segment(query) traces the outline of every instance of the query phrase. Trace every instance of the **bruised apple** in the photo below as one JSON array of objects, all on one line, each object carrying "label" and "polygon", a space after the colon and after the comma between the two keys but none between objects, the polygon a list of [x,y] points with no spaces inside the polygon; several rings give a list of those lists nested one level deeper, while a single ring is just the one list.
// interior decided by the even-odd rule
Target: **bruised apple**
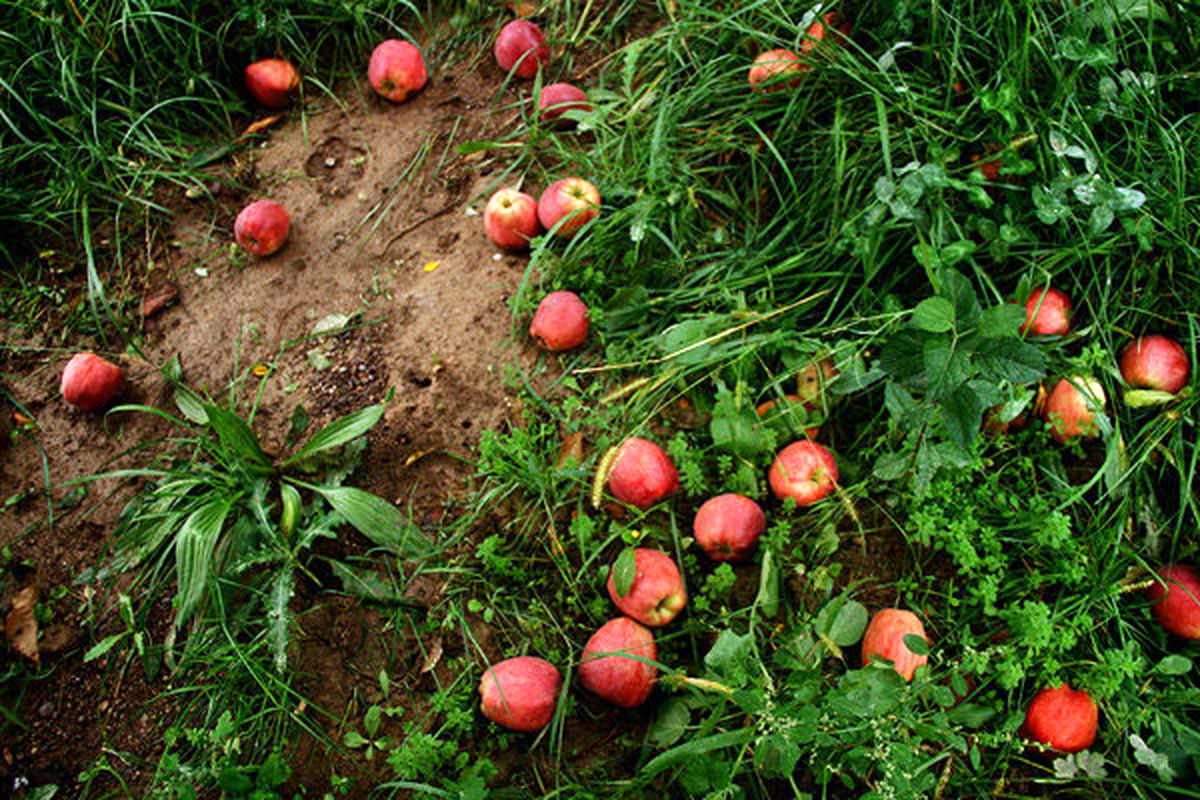
[{"label": "bruised apple", "polygon": [[1186,564],[1176,563],[1162,566],[1154,572],[1161,581],[1157,580],[1146,589],[1146,596],[1153,603],[1152,612],[1159,623],[1169,632],[1186,639],[1200,642],[1200,571]]},{"label": "bruised apple", "polygon": [[541,729],[552,717],[563,682],[556,668],[544,659],[523,656],[509,659],[493,665],[484,672],[478,690],[481,696],[481,710],[488,719],[512,730],[529,732]]},{"label": "bruised apple", "polygon": [[506,24],[499,33],[494,44],[493,52],[499,66],[507,72],[512,72],[520,78],[531,79],[536,75],[539,67],[548,64],[550,59],[550,48],[541,29],[535,24],[524,19],[516,19]]},{"label": "bruised apple", "polygon": [[597,188],[587,180],[575,177],[555,181],[544,190],[538,201],[538,217],[541,224],[547,231],[565,238],[570,238],[584,225],[599,214],[601,199]]},{"label": "bruised apple", "polygon": [[1051,287],[1043,289],[1035,289],[1028,297],[1025,303],[1026,320],[1020,331],[1040,335],[1062,335],[1068,333],[1072,312],[1071,303],[1067,295],[1059,289]]},{"label": "bruised apple", "polygon": [[769,471],[768,478],[772,491],[781,500],[792,498],[798,505],[805,506],[810,505],[827,496],[835,487],[838,477],[838,470],[832,453],[820,444],[807,440],[800,440],[789,445],[778,453]]},{"label": "bruised apple", "polygon": [[268,256],[279,250],[286,241],[290,230],[290,217],[282,205],[274,201],[264,199],[252,203],[244,208],[236,218],[234,228],[235,239],[247,251],[256,256]]},{"label": "bruised apple", "polygon": [[801,76],[809,67],[795,52],[785,48],[778,48],[759,53],[750,67],[748,80],[751,90],[775,91],[787,87],[795,87],[799,85]]},{"label": "bruised apple", "polygon": [[657,648],[652,634],[649,630],[628,617],[620,617],[608,621],[592,635],[586,644],[578,673],[581,685],[598,696],[622,708],[634,708],[644,703],[653,689],[658,668],[637,659],[657,660]]},{"label": "bruised apple", "polygon": [[570,350],[582,343],[586,338],[589,326],[588,311],[587,307],[577,295],[568,291],[559,291],[548,294],[544,297],[534,315],[530,328],[530,335],[534,337],[540,347],[553,352]]},{"label": "bruised apple", "polygon": [[559,125],[564,127],[573,124],[572,120],[560,119],[561,115],[568,110],[576,110],[589,111],[593,108],[587,101],[585,92],[572,84],[561,82],[548,84],[542,89],[539,100],[540,119],[545,123],[555,122]]},{"label": "bruised apple", "polygon": [[663,552],[647,548],[636,548],[635,553],[635,575],[628,592],[619,596],[615,581],[615,566],[610,572],[607,583],[607,590],[611,599],[622,613],[643,624],[653,627],[666,625],[677,616],[686,604],[687,595],[681,574],[675,562]]},{"label": "bruised apple", "polygon": [[245,68],[245,83],[250,94],[264,107],[272,109],[281,109],[287,105],[290,93],[299,85],[299,73],[293,65],[284,59],[273,58],[256,61]]},{"label": "bruised apple", "polygon": [[608,479],[609,490],[617,500],[644,510],[673,494],[679,487],[679,474],[671,459],[657,444],[639,437],[630,437],[623,442],[613,460]]},{"label": "bruised apple", "polygon": [[726,493],[709,499],[698,509],[693,524],[693,530],[696,541],[714,561],[741,561],[752,553],[765,529],[766,521],[765,514],[756,502],[740,494]]},{"label": "bruised apple", "polygon": [[67,403],[85,411],[91,411],[108,405],[120,391],[124,383],[121,371],[117,366],[92,352],[83,352],[74,355],[68,362],[62,374],[60,388],[62,396]]},{"label": "bruised apple", "polygon": [[512,250],[528,249],[529,242],[539,231],[536,201],[531,196],[513,188],[503,188],[494,193],[486,205],[483,215],[484,230],[489,239],[499,247]]},{"label": "bruised apple", "polygon": [[1084,750],[1092,745],[1096,737],[1098,726],[1098,706],[1086,691],[1073,691],[1065,682],[1058,687],[1042,690],[1032,700],[1020,731],[1023,736],[1061,753],[1072,753]]},{"label": "bruised apple", "polygon": [[1060,443],[1066,443],[1080,437],[1094,438],[1100,434],[1095,421],[1097,411],[1102,410],[1106,399],[1102,386],[1096,379],[1075,376],[1060,379],[1050,392],[1046,400],[1044,411],[1045,418],[1051,429],[1051,435]]},{"label": "bruised apple", "polygon": [[917,668],[927,663],[927,655],[913,653],[904,642],[904,636],[912,634],[929,641],[922,623],[913,612],[901,609],[889,608],[878,611],[868,625],[861,644],[862,662],[865,667],[876,656],[892,661],[895,670],[907,681],[911,681]]},{"label": "bruised apple", "polygon": [[1174,394],[1186,385],[1190,372],[1190,361],[1182,346],[1174,340],[1160,335],[1148,335],[1136,339],[1125,347],[1120,356],[1119,364],[1122,377],[1129,386],[1136,389],[1150,389]]},{"label": "bruised apple", "polygon": [[403,102],[424,87],[427,79],[426,67],[422,54],[413,44],[403,40],[389,39],[379,44],[372,53],[368,66],[368,79],[375,91],[387,100],[397,103]]}]

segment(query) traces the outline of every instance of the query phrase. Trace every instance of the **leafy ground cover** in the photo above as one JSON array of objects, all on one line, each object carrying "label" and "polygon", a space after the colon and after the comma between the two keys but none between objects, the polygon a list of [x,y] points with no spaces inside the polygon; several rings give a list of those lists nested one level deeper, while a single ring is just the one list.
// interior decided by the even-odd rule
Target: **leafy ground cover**
[{"label": "leafy ground cover", "polygon": [[[73,483],[119,482],[126,490],[99,552],[44,595],[35,612],[45,628],[75,599],[88,635],[35,665],[10,648],[2,676],[5,737],[29,730],[38,691],[64,670],[105,669],[102,698],[116,704],[126,673],[169,715],[151,747],[122,743],[83,755],[73,774],[12,785],[30,796],[93,796],[780,797],[1192,797],[1200,761],[1196,643],[1164,631],[1144,595],[1161,563],[1197,561],[1195,381],[1171,397],[1128,393],[1116,357],[1133,336],[1159,332],[1180,341],[1194,364],[1200,307],[1194,66],[1200,53],[1200,14],[1183,4],[1118,0],[836,4],[851,33],[813,45],[803,37],[827,4],[672,2],[550,3],[538,13],[556,58],[531,87],[563,77],[587,87],[592,110],[571,112],[573,130],[539,125],[526,86],[497,72],[472,140],[432,139],[416,151],[437,176],[457,157],[477,172],[468,206],[502,184],[537,188],[572,174],[595,183],[603,212],[575,238],[540,237],[509,283],[510,350],[497,375],[513,397],[512,414],[479,433],[439,503],[406,497],[370,463],[392,442],[377,431],[391,396],[329,414],[316,435],[293,409],[259,420],[273,372],[234,368],[232,385],[202,397],[167,358],[149,361],[167,389],[139,413],[175,417],[130,466]],[[301,15],[272,2],[201,11],[109,3],[58,14],[17,6],[6,36],[36,43],[5,86],[5,159],[31,168],[5,172],[7,252],[14,264],[3,302],[16,331],[52,321],[71,335],[134,342],[122,247],[174,185],[192,190],[246,150],[227,143],[249,117],[236,78],[248,57],[285,52],[308,74],[304,89],[333,104],[377,38],[419,29],[434,74],[489,68],[491,36],[512,15],[496,4],[461,3],[451,9],[326,2]],[[690,593],[686,612],[656,634],[661,678],[647,705],[621,712],[590,696],[575,680],[584,642],[614,612],[603,582],[632,546],[661,548],[678,562]],[[557,664],[568,688],[541,734],[508,733],[480,716],[475,688],[488,664],[523,654]],[[1100,705],[1099,737],[1078,754],[1038,753],[1021,735],[1026,709],[1039,690],[1068,682]],[[680,470],[680,490],[648,511],[615,504],[603,491],[608,451],[630,435],[657,440]],[[715,564],[696,546],[690,524],[701,502],[723,491],[745,494],[765,507],[769,527],[749,563]],[[765,478],[775,452],[817,424],[840,469],[838,490],[812,507],[775,500]],[[908,683],[885,665],[864,664],[857,649],[870,615],[884,607],[910,608],[925,622],[928,662]],[[577,291],[592,313],[588,344],[566,355],[531,358],[523,328],[546,290]],[[1059,444],[1037,396],[1064,376],[1093,376],[1105,390],[1094,437]],[[1067,292],[1075,311],[1066,335],[1034,336],[1021,331],[1029,291],[1049,284]],[[761,50],[803,49],[809,66],[794,86],[751,93],[746,71]],[[29,573],[24,529],[2,539],[10,614]],[[18,512],[56,495],[57,474],[9,501]],[[5,380],[30,368],[31,349],[10,333]],[[45,532],[71,525],[72,506],[51,501]],[[39,440],[36,422],[18,420],[13,447]],[[320,681],[351,687],[331,706]],[[463,236],[482,237],[477,217],[461,217]],[[89,66],[64,79],[55,59]],[[327,652],[360,654],[320,670]],[[7,745],[6,762],[34,763]]]}]

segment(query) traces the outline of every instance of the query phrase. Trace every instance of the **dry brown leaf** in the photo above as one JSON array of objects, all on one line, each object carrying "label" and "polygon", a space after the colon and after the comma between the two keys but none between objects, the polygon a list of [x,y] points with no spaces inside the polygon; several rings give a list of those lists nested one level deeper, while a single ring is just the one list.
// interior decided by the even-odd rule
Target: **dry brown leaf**
[{"label": "dry brown leaf", "polygon": [[277,123],[283,118],[284,114],[274,114],[252,122],[240,135],[244,137],[256,134],[271,127]]},{"label": "dry brown leaf", "polygon": [[583,436],[582,432],[576,432],[563,437],[560,447],[556,464],[556,468],[560,468],[569,460],[573,460],[578,464],[583,463]]},{"label": "dry brown leaf", "polygon": [[420,671],[423,674],[432,671],[440,661],[443,653],[444,644],[443,638],[439,636],[433,642],[422,667]]},{"label": "dry brown leaf", "polygon": [[170,282],[163,282],[151,288],[143,297],[141,307],[142,318],[150,318],[175,302],[178,297],[178,288]]},{"label": "dry brown leaf", "polygon": [[420,450],[414,452],[407,457],[403,463],[402,468],[407,468],[417,461],[433,452],[433,450]]},{"label": "dry brown leaf", "polygon": [[29,586],[18,592],[13,598],[11,607],[6,618],[5,631],[7,640],[17,653],[40,665],[40,657],[37,638],[38,628],[34,612],[37,599],[36,586]]}]

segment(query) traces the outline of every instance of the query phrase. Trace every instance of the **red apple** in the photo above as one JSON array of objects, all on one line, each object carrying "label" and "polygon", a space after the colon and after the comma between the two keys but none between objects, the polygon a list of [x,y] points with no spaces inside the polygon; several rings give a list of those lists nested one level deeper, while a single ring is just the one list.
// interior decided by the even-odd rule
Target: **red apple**
[{"label": "red apple", "polygon": [[653,689],[657,668],[633,657],[657,660],[657,649],[652,633],[646,628],[626,616],[609,620],[592,635],[586,644],[578,673],[580,682],[585,688],[602,698],[622,708],[634,708],[644,703]]},{"label": "red apple", "polygon": [[1100,434],[1095,422],[1096,412],[1104,408],[1105,394],[1098,380],[1075,375],[1072,379],[1063,378],[1056,383],[1046,400],[1044,411],[1045,419],[1050,426],[1052,436],[1060,443],[1065,443],[1081,436],[1093,439]]},{"label": "red apple", "polygon": [[534,315],[530,328],[530,334],[541,348],[554,352],[566,351],[578,346],[586,339],[589,327],[588,308],[577,295],[568,291],[558,291],[549,294],[544,297]]},{"label": "red apple", "polygon": [[810,25],[800,46],[802,53],[818,48],[824,42],[842,44],[852,28],[849,22],[836,12],[828,12],[816,20]]},{"label": "red apple", "polygon": [[742,495],[727,493],[710,498],[697,511],[693,524],[694,538],[712,560],[719,561],[741,561],[752,553],[766,525],[765,514],[756,502]]},{"label": "red apple", "polygon": [[561,676],[553,665],[540,658],[523,656],[509,659],[493,665],[484,672],[479,687],[482,713],[489,719],[512,730],[527,732],[538,730],[547,724],[553,715],[562,684]]},{"label": "red apple", "polygon": [[537,216],[537,205],[534,198],[513,188],[505,188],[494,193],[485,207],[483,215],[483,222],[485,233],[493,243],[503,248],[517,250],[528,248],[530,239],[537,235],[539,228]]},{"label": "red apple", "polygon": [[1025,303],[1026,321],[1021,327],[1021,331],[1041,335],[1062,335],[1068,332],[1072,313],[1071,303],[1067,295],[1059,289],[1052,288],[1036,289],[1030,294]]},{"label": "red apple", "polygon": [[913,653],[904,642],[904,636],[912,634],[929,641],[922,623],[913,612],[901,609],[887,608],[877,612],[868,625],[861,644],[862,662],[865,667],[876,656],[893,662],[894,669],[907,681],[911,681],[917,668],[927,663],[929,656]]},{"label": "red apple", "polygon": [[563,112],[573,109],[589,111],[593,108],[587,101],[585,92],[571,84],[559,82],[546,85],[541,92],[539,101],[540,117],[543,123],[547,123],[557,120],[559,125],[566,126],[573,124],[573,120],[563,120],[559,119]]},{"label": "red apple", "polygon": [[1065,683],[1056,688],[1042,690],[1034,698],[1030,705],[1020,732],[1025,737],[1048,746],[1054,750],[1063,753],[1072,753],[1084,750],[1091,746],[1095,740],[1098,726],[1098,706],[1086,691],[1073,691]]},{"label": "red apple", "polygon": [[279,109],[287,106],[289,95],[299,84],[299,73],[292,64],[285,60],[276,58],[257,61],[247,66],[245,70],[245,80],[248,91],[261,105],[271,109]]},{"label": "red apple", "polygon": [[120,368],[95,354],[90,352],[83,352],[74,355],[68,362],[62,374],[60,388],[63,398],[67,403],[85,411],[91,411],[108,405],[123,387],[123,377]]},{"label": "red apple", "polygon": [[617,500],[644,510],[649,508],[674,493],[680,484],[678,472],[670,458],[658,445],[643,438],[631,437],[623,442],[613,460],[608,479],[609,490]]},{"label": "red apple", "polygon": [[681,573],[673,560],[663,552],[647,548],[636,548],[635,553],[635,577],[627,594],[619,596],[615,581],[615,569],[611,569],[607,584],[609,596],[622,613],[643,624],[654,627],[659,627],[667,624],[676,617],[686,604],[687,597]]},{"label": "red apple", "polygon": [[799,85],[801,75],[810,67],[794,52],[784,48],[767,50],[756,57],[750,69],[748,81],[752,90],[774,91],[786,87],[795,87]]},{"label": "red apple", "polygon": [[[567,238],[573,237],[580,228],[599,214],[601,199],[598,191],[595,186],[586,180],[576,177],[572,177],[555,181],[544,190],[538,202],[538,217],[544,229]],[[555,224],[560,226],[555,230]]]},{"label": "red apple", "polygon": [[1166,630],[1180,637],[1200,642],[1200,571],[1188,565],[1177,563],[1162,566],[1154,572],[1164,583],[1156,581],[1146,589],[1147,599],[1154,603],[1152,610],[1155,617]]},{"label": "red apple", "polygon": [[243,208],[235,220],[234,233],[237,242],[247,251],[258,256],[268,256],[279,250],[287,239],[290,229],[290,218],[283,206],[273,200],[259,200]]},{"label": "red apple", "polygon": [[[802,401],[798,395],[786,395],[784,399],[786,404],[800,403],[806,412],[815,412],[819,409],[812,403]],[[756,412],[759,417],[766,417],[777,404],[778,400],[773,399],[760,404],[756,408]],[[805,435],[811,439],[815,439],[819,437],[820,431],[820,425],[806,428]],[[782,415],[786,415],[790,413],[790,409],[785,408],[777,414]]]},{"label": "red apple", "polygon": [[1175,394],[1187,384],[1190,371],[1190,361],[1182,346],[1172,339],[1158,335],[1148,335],[1136,339],[1125,347],[1120,356],[1119,365],[1122,376],[1129,387],[1149,389]]},{"label": "red apple", "polygon": [[369,82],[378,94],[390,101],[398,103],[403,102],[422,89],[427,81],[426,67],[422,54],[414,45],[406,41],[390,39],[382,42],[374,50],[369,60],[368,71]]},{"label": "red apple", "polygon": [[499,33],[495,41],[493,51],[499,66],[507,72],[513,72],[517,77],[530,79],[535,76],[540,66],[548,65],[550,58],[550,49],[540,28],[535,24],[523,19],[517,19],[506,24]]},{"label": "red apple", "polygon": [[792,498],[801,506],[811,505],[829,494],[835,486],[838,478],[838,469],[832,453],[820,444],[806,440],[800,440],[789,445],[778,453],[769,471],[768,478],[773,492],[780,499]]}]

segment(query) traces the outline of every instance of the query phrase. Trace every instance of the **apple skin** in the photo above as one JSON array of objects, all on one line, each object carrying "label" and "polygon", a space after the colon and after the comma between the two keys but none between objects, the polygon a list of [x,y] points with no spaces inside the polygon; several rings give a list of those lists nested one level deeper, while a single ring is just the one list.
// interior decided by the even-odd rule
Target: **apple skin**
[{"label": "apple skin", "polygon": [[801,53],[807,52],[820,46],[824,41],[840,44],[844,43],[853,28],[838,12],[828,12],[813,22],[809,27],[801,44]]},{"label": "apple skin", "polygon": [[901,609],[887,608],[877,612],[868,625],[861,644],[861,652],[863,667],[871,662],[874,655],[893,661],[894,668],[907,682],[911,681],[916,669],[928,662],[928,656],[915,654],[904,643],[904,636],[911,634],[929,640],[921,620],[913,612]]},{"label": "apple skin", "polygon": [[662,551],[646,548],[636,548],[635,553],[635,577],[627,595],[619,596],[615,584],[615,570],[611,569],[606,585],[610,598],[622,613],[642,624],[653,627],[661,627],[673,620],[686,604],[687,596],[681,573],[673,560]]},{"label": "apple skin", "polygon": [[421,52],[412,44],[404,40],[390,39],[380,43],[373,51],[368,64],[368,80],[379,95],[392,102],[399,103],[404,102],[425,86],[427,79],[426,66]]},{"label": "apple skin", "polygon": [[544,297],[534,315],[530,328],[530,335],[534,337],[539,347],[554,352],[570,350],[581,344],[587,337],[589,322],[587,307],[577,295],[568,291],[558,291],[549,294]]},{"label": "apple skin", "polygon": [[1125,347],[1120,356],[1119,365],[1123,379],[1130,387],[1156,390],[1175,394],[1187,384],[1190,372],[1190,361],[1182,346],[1174,340],[1160,335],[1150,335],[1137,338]]},{"label": "apple skin", "polygon": [[582,686],[602,698],[622,708],[629,709],[642,705],[652,692],[657,672],[657,667],[622,655],[593,656],[599,653],[623,653],[657,661],[657,648],[651,631],[626,616],[610,620],[598,629],[586,643],[578,674]]},{"label": "apple skin", "polygon": [[82,352],[74,355],[68,362],[62,374],[60,388],[64,400],[69,404],[85,411],[91,411],[108,405],[123,387],[124,381],[120,368],[92,352]]},{"label": "apple skin", "polygon": [[481,696],[481,711],[489,720],[515,731],[530,732],[543,728],[553,715],[562,685],[562,680],[557,668],[543,659],[523,655],[497,663],[484,671],[478,690]]},{"label": "apple skin", "polygon": [[[587,180],[576,177],[572,177],[556,181],[548,186],[541,195],[538,202],[538,217],[543,228],[565,238],[572,238],[580,228],[599,214],[601,199],[597,188]],[[552,229],[561,221],[561,226],[556,230]]]},{"label": "apple skin", "polygon": [[623,442],[614,458],[608,479],[609,490],[617,500],[644,510],[649,508],[674,493],[679,487],[679,474],[669,456],[656,444],[640,437],[630,437]]},{"label": "apple skin", "polygon": [[540,229],[537,217],[537,204],[533,197],[513,188],[505,188],[499,190],[492,195],[485,207],[483,215],[483,224],[486,235],[497,246],[510,250],[523,250],[529,248],[529,240],[538,234]]},{"label": "apple skin", "polygon": [[749,498],[739,494],[727,493],[710,498],[697,511],[693,524],[693,530],[696,541],[713,561],[742,561],[754,551],[766,525],[765,515],[759,505]]},{"label": "apple skin", "polygon": [[[778,48],[763,52],[756,57],[749,71],[748,82],[751,90],[776,91],[786,87],[793,88],[800,84],[800,76],[810,68],[795,52],[785,48]],[[784,77],[795,76],[785,81]]]},{"label": "apple skin", "polygon": [[546,85],[541,92],[539,100],[540,119],[544,124],[553,122],[560,127],[569,127],[575,121],[567,119],[561,119],[561,115],[567,110],[576,109],[586,111],[592,110],[592,106],[588,102],[584,91],[569,83],[560,82]]},{"label": "apple skin", "polygon": [[827,496],[833,490],[838,478],[838,469],[832,453],[820,444],[806,440],[800,440],[789,445],[778,453],[769,471],[768,478],[772,490],[779,499],[793,498],[799,506],[808,506]]},{"label": "apple skin", "polygon": [[[799,395],[785,395],[784,402],[788,404],[797,403],[802,403],[804,409],[809,412],[815,412],[819,410],[812,402],[803,401]],[[779,402],[776,398],[760,404],[756,407],[756,412],[759,417],[766,417],[777,404]],[[806,428],[805,435],[810,439],[815,439],[819,437],[821,429],[819,425]],[[778,413],[787,414],[789,410],[785,409]]]},{"label": "apple skin", "polygon": [[1040,691],[1031,702],[1020,732],[1026,738],[1043,744],[1060,753],[1075,753],[1089,748],[1095,741],[1098,725],[1098,706],[1086,691],[1072,691],[1065,682],[1058,687]]},{"label": "apple skin", "polygon": [[286,60],[274,58],[261,60],[248,65],[245,70],[245,82],[248,90],[258,103],[269,109],[280,109],[285,107],[288,103],[290,93],[299,85],[299,74],[295,67]]},{"label": "apple skin", "polygon": [[507,72],[513,72],[518,78],[531,79],[536,75],[539,67],[547,65],[550,60],[550,48],[542,31],[537,25],[524,19],[516,19],[503,26],[494,43],[493,53],[499,66]]},{"label": "apple skin", "polygon": [[1095,398],[1097,408],[1102,409],[1106,398],[1102,386],[1096,379],[1075,376],[1071,379],[1063,378],[1058,381],[1048,395],[1043,412],[1054,439],[1062,445],[1079,437],[1094,438],[1100,434],[1095,422],[1096,411],[1089,409],[1088,400],[1084,393],[1077,389],[1075,383]]},{"label": "apple skin", "polygon": [[1072,314],[1072,307],[1069,297],[1059,289],[1051,287],[1044,289],[1034,289],[1025,302],[1026,320],[1019,330],[1038,335],[1062,335],[1068,333]]},{"label": "apple skin", "polygon": [[1152,612],[1159,623],[1168,631],[1180,637],[1194,641],[1200,641],[1200,571],[1186,564],[1175,563],[1165,565],[1155,570],[1155,574],[1170,585],[1165,585],[1156,581],[1146,589],[1146,597],[1153,603]]},{"label": "apple skin", "polygon": [[234,231],[235,239],[246,250],[256,256],[268,256],[279,250],[286,242],[290,229],[290,217],[282,205],[274,201],[265,199],[254,202],[242,209],[235,220]]}]

